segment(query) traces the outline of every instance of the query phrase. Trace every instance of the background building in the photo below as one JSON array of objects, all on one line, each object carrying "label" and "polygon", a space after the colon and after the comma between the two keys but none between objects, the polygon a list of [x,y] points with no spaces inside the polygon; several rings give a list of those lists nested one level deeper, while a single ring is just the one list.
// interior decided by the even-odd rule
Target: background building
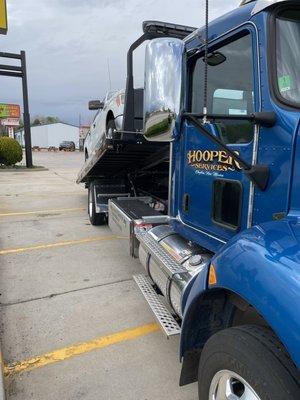
[{"label": "background building", "polygon": [[[32,147],[36,147],[45,148],[54,147],[58,148],[62,141],[71,141],[75,143],[76,149],[80,148],[79,147],[79,128],[76,126],[61,122],[57,122],[57,123],[33,126],[31,128]],[[21,130],[15,133],[15,137],[23,147],[25,143],[24,138],[24,130]]]}]

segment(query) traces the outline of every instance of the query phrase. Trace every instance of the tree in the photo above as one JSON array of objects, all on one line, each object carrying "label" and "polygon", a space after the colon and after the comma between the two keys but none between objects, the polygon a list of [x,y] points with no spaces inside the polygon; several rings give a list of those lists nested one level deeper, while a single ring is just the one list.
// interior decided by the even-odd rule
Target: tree
[{"label": "tree", "polygon": [[35,126],[49,124],[60,122],[60,120],[58,117],[48,116],[35,116],[31,124],[33,126]]},{"label": "tree", "polygon": [[32,121],[32,126],[42,125],[41,124],[41,122],[39,118],[35,118],[33,122]]},{"label": "tree", "polygon": [[59,122],[59,118],[57,117],[47,116],[46,119],[46,123],[55,123]]}]

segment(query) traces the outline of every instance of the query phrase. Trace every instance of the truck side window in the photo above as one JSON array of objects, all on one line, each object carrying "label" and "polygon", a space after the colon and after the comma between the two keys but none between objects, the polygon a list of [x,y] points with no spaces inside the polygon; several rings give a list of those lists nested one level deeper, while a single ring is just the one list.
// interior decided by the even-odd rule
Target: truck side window
[{"label": "truck side window", "polygon": [[[244,115],[254,113],[253,71],[252,46],[251,36],[248,34],[218,49],[210,54],[210,58],[215,54],[221,55],[220,63],[209,63],[208,82],[208,112],[214,114],[237,115]],[[254,131],[252,123],[241,121],[232,121],[224,120],[214,124],[219,135],[225,144],[229,144],[248,143],[252,141]],[[191,112],[201,114],[203,111],[203,92],[204,62],[203,57],[196,59],[192,74],[192,87]]]},{"label": "truck side window", "polygon": [[240,225],[241,204],[242,198],[242,186],[239,181],[215,180],[213,187],[213,221],[219,224],[224,225],[230,228],[237,229]]}]

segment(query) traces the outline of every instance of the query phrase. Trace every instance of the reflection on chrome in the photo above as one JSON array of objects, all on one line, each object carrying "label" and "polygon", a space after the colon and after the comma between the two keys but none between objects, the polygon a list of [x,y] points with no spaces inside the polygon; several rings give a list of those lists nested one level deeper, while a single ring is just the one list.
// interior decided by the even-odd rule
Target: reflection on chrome
[{"label": "reflection on chrome", "polygon": [[152,40],[146,47],[144,107],[144,131],[145,137],[149,140],[167,142],[172,140],[172,133],[175,126],[175,122],[180,110],[182,75],[182,65],[184,49],[184,42],[178,39],[165,38]]}]

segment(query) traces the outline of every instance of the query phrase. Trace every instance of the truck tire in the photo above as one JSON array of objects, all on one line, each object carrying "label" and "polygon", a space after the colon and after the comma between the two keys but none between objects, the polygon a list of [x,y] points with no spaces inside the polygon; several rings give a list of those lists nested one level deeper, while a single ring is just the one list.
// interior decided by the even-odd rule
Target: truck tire
[{"label": "truck tire", "polygon": [[107,138],[110,139],[114,139],[115,133],[116,132],[114,132],[116,128],[115,121],[113,120],[109,120],[107,124],[106,135]]},{"label": "truck tire", "polygon": [[106,214],[104,213],[97,213],[96,210],[95,202],[94,189],[95,184],[93,182],[89,184],[88,193],[88,211],[90,223],[95,226],[104,225],[106,224]]},{"label": "truck tire", "polygon": [[198,375],[199,395],[199,400],[236,400],[240,399],[247,400],[300,400],[300,386],[299,373],[285,349],[271,330],[257,326],[250,325],[226,329],[217,333],[210,338],[205,345],[200,358]]}]

